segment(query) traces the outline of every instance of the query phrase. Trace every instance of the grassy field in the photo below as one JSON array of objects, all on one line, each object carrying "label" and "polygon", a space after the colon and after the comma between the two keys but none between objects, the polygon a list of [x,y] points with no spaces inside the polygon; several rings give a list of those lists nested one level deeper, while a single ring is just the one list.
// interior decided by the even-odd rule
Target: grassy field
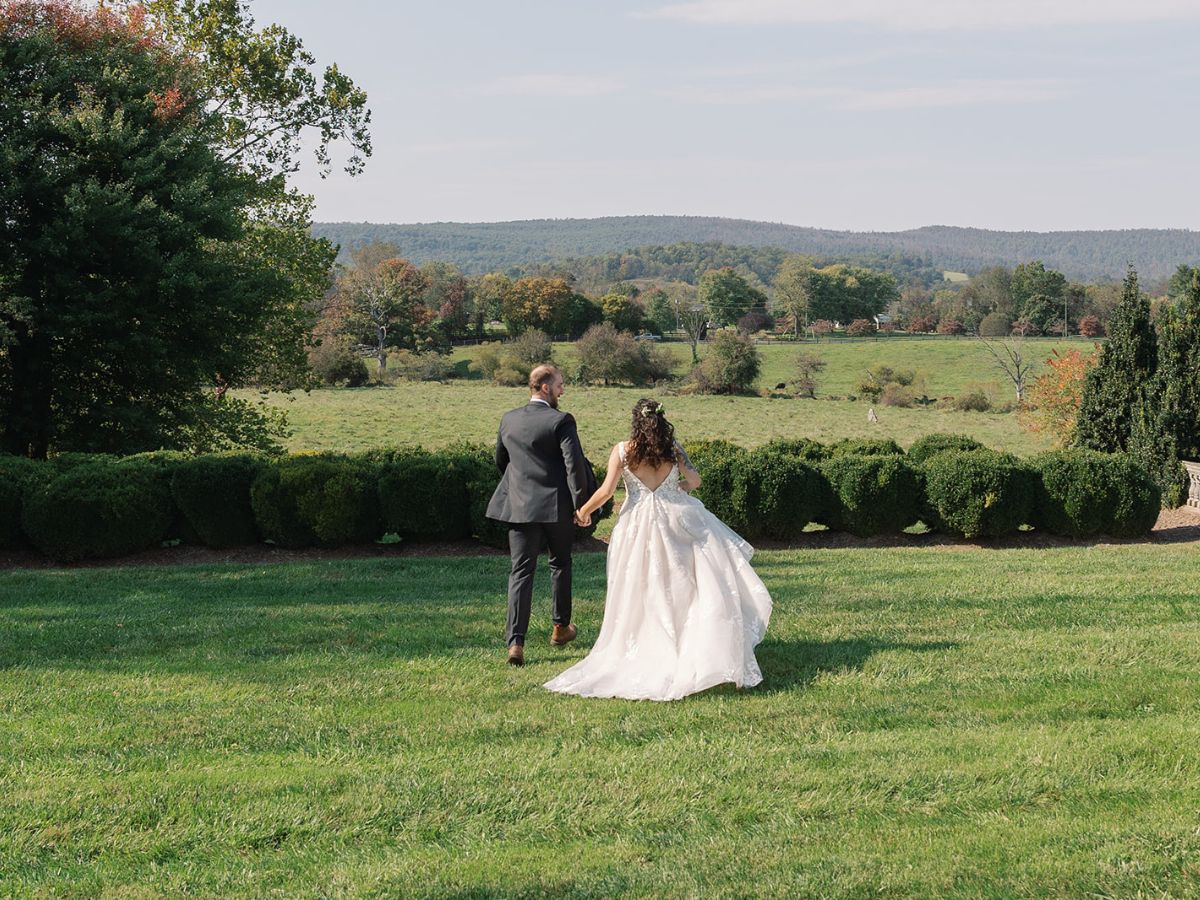
[{"label": "grassy field", "polygon": [[[929,396],[955,395],[974,386],[982,386],[998,400],[1009,399],[1009,393],[989,367],[986,351],[977,342],[891,339],[874,342],[820,344],[808,347],[828,362],[819,395],[844,398],[812,400],[675,396],[656,390],[570,386],[561,406],[577,415],[586,452],[600,461],[614,442],[626,437],[633,402],[648,393],[661,397],[683,439],[726,437],[751,447],[777,437],[807,437],[827,442],[845,437],[891,437],[906,446],[926,433],[941,431],[969,433],[993,448],[1029,455],[1049,447],[1045,438],[1021,430],[1014,414],[958,412],[928,408],[877,408],[879,423],[868,423],[866,403],[844,399],[871,365],[886,364],[923,373]],[[286,410],[295,432],[288,449],[354,450],[400,443],[419,443],[432,448],[463,439],[491,442],[501,413],[524,402],[527,395],[521,389],[497,387],[477,379],[435,384],[399,383],[393,386],[269,395],[269,402]],[[763,349],[764,371],[759,383],[769,387],[792,378],[797,348],[771,345]],[[556,345],[556,357],[569,371],[575,362],[572,345]],[[685,371],[690,355],[686,345],[667,344],[679,361],[678,371]],[[1057,344],[1047,341],[1028,344],[1039,360],[1045,358]],[[456,350],[455,361],[468,362],[478,350],[469,347]]]},{"label": "grassy field", "polygon": [[[1194,685],[1200,652],[1194,547],[1126,546],[1043,550],[877,549],[763,552],[754,561],[776,600],[776,613],[759,655],[767,681],[751,693],[720,689],[673,704],[594,701],[548,694],[539,685],[587,652],[602,612],[603,556],[586,554],[577,561],[579,645],[559,650],[531,642],[527,668],[510,670],[502,660],[504,557],[338,561],[297,565],[0,571],[0,896],[614,896],[1195,896],[1200,890],[1200,705]],[[543,571],[533,633],[548,629]]]}]

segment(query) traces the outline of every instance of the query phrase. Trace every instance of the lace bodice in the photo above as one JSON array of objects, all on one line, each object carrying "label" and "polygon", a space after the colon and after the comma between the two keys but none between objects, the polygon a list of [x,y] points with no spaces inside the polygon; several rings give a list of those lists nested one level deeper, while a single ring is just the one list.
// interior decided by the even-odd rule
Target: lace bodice
[{"label": "lace bodice", "polygon": [[627,497],[626,506],[634,504],[652,495],[658,496],[675,495],[682,493],[679,482],[680,476],[678,464],[673,464],[671,470],[661,484],[653,490],[646,486],[629,468],[626,458],[626,442],[621,442],[618,446],[623,469],[623,481]]}]

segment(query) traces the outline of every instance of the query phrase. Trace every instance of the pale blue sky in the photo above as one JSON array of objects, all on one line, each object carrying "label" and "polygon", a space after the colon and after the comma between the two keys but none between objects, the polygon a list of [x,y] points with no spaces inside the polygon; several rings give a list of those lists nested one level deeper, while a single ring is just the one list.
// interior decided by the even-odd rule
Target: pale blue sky
[{"label": "pale blue sky", "polygon": [[716,215],[840,229],[887,230],[941,224],[1022,230],[1200,226],[1198,139],[1200,0],[545,0],[387,3],[362,0],[252,0],[258,22],[279,21],[302,37],[321,62],[335,61],[368,91],[374,113],[375,156],[357,180],[337,175],[323,182],[307,171],[296,184],[317,196],[319,221],[432,222],[646,214]]}]

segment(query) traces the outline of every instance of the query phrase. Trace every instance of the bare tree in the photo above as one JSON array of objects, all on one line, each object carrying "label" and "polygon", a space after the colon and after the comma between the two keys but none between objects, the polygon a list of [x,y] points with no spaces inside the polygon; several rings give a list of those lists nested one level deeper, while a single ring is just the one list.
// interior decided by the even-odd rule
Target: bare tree
[{"label": "bare tree", "polygon": [[690,303],[677,297],[674,304],[676,316],[680,327],[687,336],[690,344],[693,364],[699,361],[697,346],[706,333],[708,321],[708,313],[705,306],[694,301]]},{"label": "bare tree", "polygon": [[1015,334],[1005,340],[993,342],[982,337],[978,338],[991,356],[995,367],[1005,374],[1014,387],[1018,404],[1022,402],[1024,391],[1034,366],[1033,362],[1025,356],[1023,345],[1023,335]]}]

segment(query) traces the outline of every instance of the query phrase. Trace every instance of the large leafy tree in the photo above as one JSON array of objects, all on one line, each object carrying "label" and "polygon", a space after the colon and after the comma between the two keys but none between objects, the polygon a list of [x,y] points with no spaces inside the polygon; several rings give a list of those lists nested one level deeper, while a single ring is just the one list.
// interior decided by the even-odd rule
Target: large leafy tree
[{"label": "large leafy tree", "polygon": [[1121,298],[1108,325],[1108,339],[1104,342],[1098,362],[1087,372],[1076,427],[1076,442],[1082,447],[1107,452],[1127,450],[1134,421],[1143,402],[1144,392],[1158,366],[1158,341],[1151,318],[1149,298],[1140,290],[1137,275],[1131,265],[1125,279]]},{"label": "large leafy tree", "polygon": [[794,255],[786,258],[781,265],[773,285],[774,291],[773,306],[777,315],[790,320],[795,338],[799,338],[808,321],[811,298],[813,291],[813,270],[812,261],[809,257]]},{"label": "large leafy tree", "polygon": [[895,278],[888,273],[842,264],[836,264],[813,271],[810,283],[809,316],[814,319],[825,319],[847,323],[856,319],[869,319],[883,311],[891,301],[900,298]]},{"label": "large leafy tree", "polygon": [[698,285],[698,297],[708,312],[710,320],[719,326],[732,325],[753,308],[766,306],[766,296],[754,287],[734,269],[727,267],[706,272],[701,278]]},{"label": "large leafy tree", "polygon": [[304,132],[315,128],[318,164],[330,166],[330,144],[343,138],[353,147],[348,169],[356,172],[370,149],[364,95],[334,69],[317,79],[300,41],[276,26],[257,32],[244,4],[224,0],[93,7],[65,0],[0,0],[0,356],[0,441],[11,452],[43,457],[50,448],[129,451],[168,446],[206,447],[255,441],[254,412],[225,395],[228,387],[253,381],[283,383],[296,378],[303,366],[305,337],[317,302],[327,287],[333,248],[308,236],[310,200],[287,189]]}]

